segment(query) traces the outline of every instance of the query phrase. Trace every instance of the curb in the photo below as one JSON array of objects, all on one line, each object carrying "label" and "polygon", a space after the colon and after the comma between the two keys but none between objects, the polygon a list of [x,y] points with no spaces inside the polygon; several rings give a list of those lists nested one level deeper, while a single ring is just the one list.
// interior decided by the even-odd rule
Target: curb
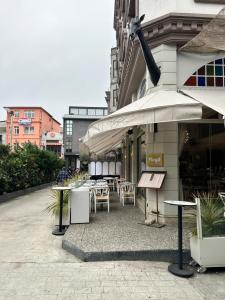
[{"label": "curb", "polygon": [[[142,261],[153,261],[168,262],[175,263],[177,260],[177,250],[171,249],[144,250],[134,251],[121,251],[99,252],[86,252],[79,248],[69,241],[63,239],[62,244],[62,248],[80,259],[85,262],[109,261],[131,260]],[[183,258],[184,262],[188,262],[190,259],[190,250],[184,248],[183,253]]]},{"label": "curb", "polygon": [[12,200],[16,198],[21,196],[26,195],[35,191],[37,191],[48,187],[52,185],[52,181],[51,183],[48,183],[32,187],[22,190],[15,191],[15,192],[5,194],[0,196],[0,204],[10,200]]}]

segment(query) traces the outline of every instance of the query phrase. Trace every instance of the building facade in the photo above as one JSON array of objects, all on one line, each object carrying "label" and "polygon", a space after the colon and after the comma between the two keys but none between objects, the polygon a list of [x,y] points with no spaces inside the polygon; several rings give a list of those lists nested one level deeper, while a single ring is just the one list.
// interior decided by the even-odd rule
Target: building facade
[{"label": "building facade", "polygon": [[[95,121],[107,115],[108,113],[108,108],[104,107],[89,107],[73,106],[69,106],[69,115],[64,115],[63,120],[63,125],[64,147],[64,157],[66,161],[66,165],[71,167],[74,169],[80,168],[80,140],[86,133],[88,126]],[[85,148],[84,151],[85,153]]]},{"label": "building facade", "polygon": [[[116,31],[119,70],[118,75],[118,109],[122,108],[129,104],[140,99],[144,96],[161,90],[166,91],[176,91],[186,89],[211,89],[225,92],[224,69],[223,71],[225,53],[209,53],[205,55],[182,52],[180,48],[203,30],[206,26],[219,12],[224,7],[225,1],[199,1],[189,0],[185,1],[177,0],[166,1],[160,0],[132,0],[128,1],[116,0],[115,4],[114,27]],[[189,122],[163,122],[153,125],[145,125],[132,128],[132,133],[125,135],[123,146],[124,159],[123,172],[126,178],[137,183],[143,170],[154,171],[166,171],[167,175],[163,186],[159,193],[159,209],[162,220],[168,220],[177,212],[164,204],[164,200],[191,200],[192,194],[198,191],[206,191],[214,189],[224,189],[223,183],[218,181],[224,174],[225,161],[224,126],[221,114],[209,107],[203,106],[203,114],[201,120]],[[152,84],[138,40],[131,41],[128,37],[129,33],[128,26],[132,18],[142,15],[146,14],[142,27],[145,39],[151,48],[155,60],[161,71],[161,78],[156,88]],[[145,190],[139,189],[139,206],[146,211],[147,217],[150,221],[155,218],[154,214],[156,195],[155,191],[149,189]],[[151,163],[152,157],[163,158],[161,165],[155,166]],[[144,207],[144,197],[146,201],[146,207]]]},{"label": "building facade", "polygon": [[60,131],[60,123],[56,120],[45,110],[41,107],[5,107],[7,112],[6,129],[6,144],[12,145],[19,145],[21,146],[25,143],[29,142],[36,145],[41,148],[46,149],[52,150],[57,153],[62,152],[58,150],[56,151],[54,146],[58,146],[61,150],[62,142],[62,136],[59,137]]},{"label": "building facade", "polygon": [[[209,39],[219,34],[222,28],[224,12],[218,17],[218,22],[221,26],[212,32],[215,24],[207,26],[224,7],[225,1],[203,0],[173,0],[169,1],[159,0],[115,0],[114,21],[117,42],[118,90],[118,101],[115,113],[104,119],[96,122],[94,128],[90,127],[85,140],[88,146],[99,153],[102,151],[98,145],[99,141],[104,139],[105,143],[103,151],[107,151],[121,147],[122,151],[122,176],[128,180],[138,184],[143,171],[156,172],[166,172],[165,180],[158,194],[159,208],[159,215],[161,222],[168,222],[173,219],[176,214],[176,209],[164,203],[165,200],[193,200],[193,194],[212,191],[216,192],[225,190],[225,183],[222,178],[225,177],[225,132],[224,128],[225,102],[225,45],[218,36],[218,41],[209,43],[202,51],[195,51],[185,50],[186,44],[205,30],[210,30]],[[145,40],[150,47],[154,59],[160,70],[161,75],[157,86],[153,85],[138,39],[130,40],[129,35],[129,30],[132,19],[136,17],[141,17],[145,13],[145,18],[141,26]],[[157,195],[155,190],[149,189],[137,188],[137,203],[145,215],[146,219],[151,222],[155,221],[156,201]],[[199,45],[204,45],[204,42],[200,39]]]}]

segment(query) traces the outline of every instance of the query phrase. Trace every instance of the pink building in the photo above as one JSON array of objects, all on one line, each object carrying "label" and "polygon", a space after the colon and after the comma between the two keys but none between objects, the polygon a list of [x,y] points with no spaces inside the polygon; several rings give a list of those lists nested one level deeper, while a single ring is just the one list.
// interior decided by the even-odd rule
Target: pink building
[{"label": "pink building", "polygon": [[[45,110],[41,107],[18,107],[5,107],[7,112],[6,129],[6,144],[16,145],[17,144],[22,145],[23,143],[30,142],[36,145],[41,148],[47,148],[46,140],[43,145],[43,137],[50,133],[51,133],[51,136],[57,136],[60,132],[60,123],[56,120]],[[61,142],[56,141],[57,145]],[[54,145],[53,141],[51,145]]]}]

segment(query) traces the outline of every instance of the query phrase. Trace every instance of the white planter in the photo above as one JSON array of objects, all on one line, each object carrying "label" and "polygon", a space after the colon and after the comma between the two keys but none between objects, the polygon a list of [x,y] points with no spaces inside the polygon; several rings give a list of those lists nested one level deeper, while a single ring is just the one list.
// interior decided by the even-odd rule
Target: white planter
[{"label": "white planter", "polygon": [[196,236],[191,236],[190,241],[191,256],[200,266],[209,267],[225,267],[225,237],[212,237],[200,239]]}]

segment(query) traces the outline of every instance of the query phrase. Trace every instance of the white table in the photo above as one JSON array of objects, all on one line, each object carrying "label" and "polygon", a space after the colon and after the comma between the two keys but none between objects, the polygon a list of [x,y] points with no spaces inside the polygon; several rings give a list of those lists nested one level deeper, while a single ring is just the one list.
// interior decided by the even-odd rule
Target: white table
[{"label": "white table", "polygon": [[88,186],[80,186],[82,187],[72,189],[71,194],[71,224],[76,224],[89,223],[89,219],[90,209],[89,204],[90,206],[89,195],[89,191],[90,187]]},{"label": "white table", "polygon": [[52,234],[55,235],[59,236],[60,235],[64,235],[65,231],[65,230],[62,226],[63,207],[63,192],[66,190],[71,190],[71,187],[60,186],[59,186],[52,187],[52,190],[56,190],[60,192],[60,203],[59,220],[59,227],[57,229],[53,230]]},{"label": "white table", "polygon": [[190,277],[192,276],[194,272],[192,270],[188,269],[183,266],[183,258],[182,239],[183,239],[182,234],[183,236],[182,227],[182,210],[184,206],[196,206],[196,203],[184,201],[172,201],[168,200],[163,202],[170,205],[174,205],[178,207],[178,264],[170,264],[168,267],[169,272],[177,276],[184,277]]}]

